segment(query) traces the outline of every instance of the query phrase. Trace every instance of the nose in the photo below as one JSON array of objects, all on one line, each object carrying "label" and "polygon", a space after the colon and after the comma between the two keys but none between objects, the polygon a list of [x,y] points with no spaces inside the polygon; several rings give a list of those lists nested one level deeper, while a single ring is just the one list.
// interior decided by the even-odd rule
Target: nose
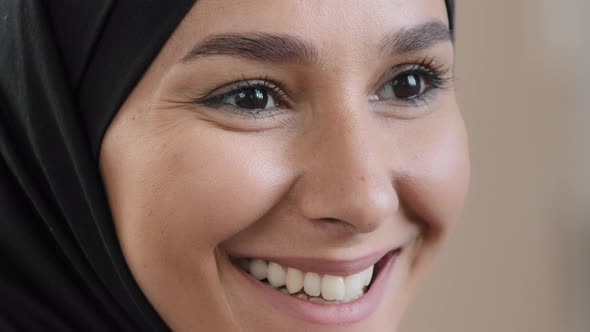
[{"label": "nose", "polygon": [[296,185],[295,197],[298,209],[306,218],[316,221],[345,223],[357,233],[367,233],[375,231],[385,222],[393,217],[399,206],[399,200],[393,184],[393,174],[390,151],[386,137],[383,133],[383,128],[379,128],[378,119],[371,118],[365,111],[357,109],[339,110],[316,121],[305,135],[305,142],[299,146],[300,156],[304,171]]}]

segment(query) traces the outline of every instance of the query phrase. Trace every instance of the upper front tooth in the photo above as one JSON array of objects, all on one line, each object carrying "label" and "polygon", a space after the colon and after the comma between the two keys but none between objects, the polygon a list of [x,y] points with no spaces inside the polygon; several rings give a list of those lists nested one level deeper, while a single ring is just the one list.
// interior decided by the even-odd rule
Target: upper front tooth
[{"label": "upper front tooth", "polygon": [[297,269],[291,268],[289,268],[291,267],[287,268],[286,285],[287,288],[291,294],[299,292],[303,287],[303,272]]},{"label": "upper front tooth", "polygon": [[256,279],[261,280],[265,279],[267,277],[268,265],[266,261],[258,259],[253,259],[250,263],[249,271],[251,275],[255,277]]},{"label": "upper front tooth", "polygon": [[373,274],[374,265],[371,265],[370,267],[360,273],[363,273],[365,278],[364,281],[364,285],[367,286],[370,284]]},{"label": "upper front tooth", "polygon": [[319,296],[321,292],[321,282],[320,277],[318,274],[311,272],[307,272],[305,275],[303,284],[305,293],[312,296]]},{"label": "upper front tooth", "polygon": [[363,272],[348,276],[344,278],[345,290],[345,300],[352,300],[357,298],[363,294],[364,280],[364,273]]},{"label": "upper front tooth", "polygon": [[336,276],[328,275],[323,275],[322,280],[321,289],[322,297],[327,300],[343,300],[345,296],[345,291],[344,278]]},{"label": "upper front tooth", "polygon": [[268,282],[274,287],[277,288],[282,286],[285,285],[286,277],[286,272],[284,268],[279,264],[273,262],[269,262],[268,267],[267,278]]}]

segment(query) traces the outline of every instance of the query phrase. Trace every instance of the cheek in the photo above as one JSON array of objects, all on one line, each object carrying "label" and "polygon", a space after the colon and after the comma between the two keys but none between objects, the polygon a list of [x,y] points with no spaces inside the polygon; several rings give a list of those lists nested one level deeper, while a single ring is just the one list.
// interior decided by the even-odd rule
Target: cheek
[{"label": "cheek", "polygon": [[449,112],[428,120],[426,124],[420,124],[413,128],[408,128],[408,134],[404,136],[404,144],[401,144],[401,155],[405,156],[399,178],[396,184],[398,191],[411,215],[426,226],[434,234],[439,234],[449,228],[460,216],[467,190],[470,173],[470,166],[466,132],[462,118],[458,112]]},{"label": "cheek", "polygon": [[152,227],[164,238],[174,239],[175,245],[181,250],[187,246],[195,248],[211,248],[256,221],[280,199],[288,173],[282,162],[281,146],[269,144],[261,145],[255,137],[228,132],[222,133],[217,129],[200,126],[198,129],[190,129],[183,133],[175,133],[174,138],[164,143],[169,148],[161,149],[158,159],[166,162],[148,170],[148,176],[153,187],[159,192],[145,195],[144,205],[150,206],[150,217],[153,221]]}]

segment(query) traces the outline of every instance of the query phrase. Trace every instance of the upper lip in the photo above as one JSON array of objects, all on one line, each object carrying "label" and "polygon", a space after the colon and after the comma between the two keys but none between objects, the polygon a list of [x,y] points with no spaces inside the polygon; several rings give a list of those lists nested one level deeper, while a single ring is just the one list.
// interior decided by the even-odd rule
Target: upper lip
[{"label": "upper lip", "polygon": [[389,253],[401,249],[401,247],[395,249],[387,248],[350,260],[338,260],[314,257],[262,256],[257,256],[235,255],[229,254],[234,258],[249,258],[265,260],[274,262],[286,267],[295,268],[305,272],[314,272],[320,274],[326,274],[338,276],[346,276],[358,273],[375,264]]}]

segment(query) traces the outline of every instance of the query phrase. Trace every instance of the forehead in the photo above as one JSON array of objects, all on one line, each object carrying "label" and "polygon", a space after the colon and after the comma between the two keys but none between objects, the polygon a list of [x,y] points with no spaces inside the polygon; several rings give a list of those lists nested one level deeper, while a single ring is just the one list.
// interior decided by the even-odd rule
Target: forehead
[{"label": "forehead", "polygon": [[199,0],[186,17],[177,31],[181,49],[188,44],[192,44],[214,34],[245,32],[261,32],[293,34],[328,49],[339,49],[345,44],[372,44],[381,40],[384,35],[405,27],[435,21],[447,22],[446,9],[444,0],[282,0]]}]

